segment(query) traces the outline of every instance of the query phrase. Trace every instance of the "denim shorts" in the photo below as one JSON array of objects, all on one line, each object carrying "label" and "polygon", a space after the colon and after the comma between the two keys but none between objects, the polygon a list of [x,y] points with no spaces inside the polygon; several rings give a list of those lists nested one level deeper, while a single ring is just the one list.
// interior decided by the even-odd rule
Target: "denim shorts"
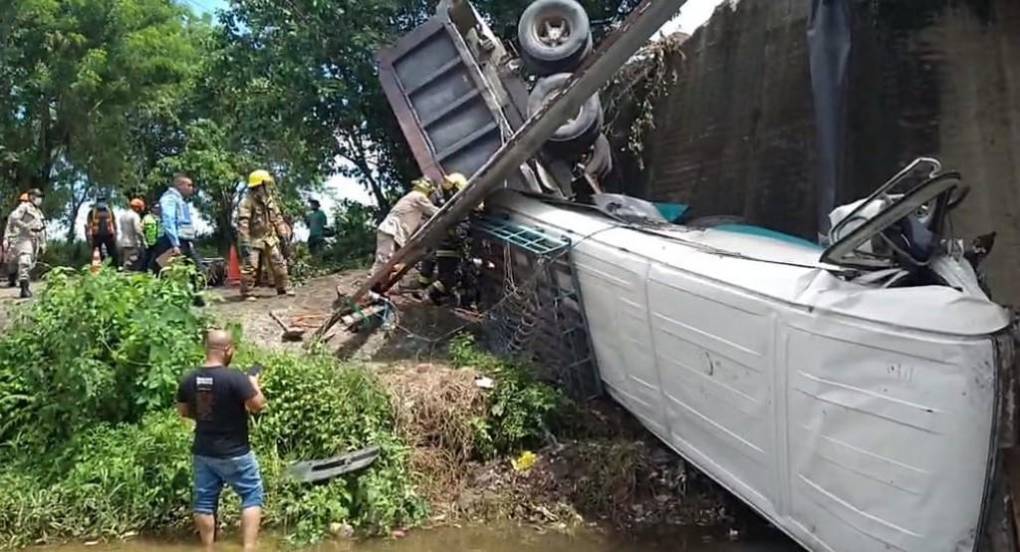
[{"label": "denim shorts", "polygon": [[241,456],[232,458],[217,458],[195,455],[193,459],[194,475],[194,512],[200,514],[214,514],[217,509],[220,492],[225,484],[230,486],[239,496],[242,502],[242,510],[253,507],[262,507],[264,500],[264,491],[258,463],[253,451]]}]

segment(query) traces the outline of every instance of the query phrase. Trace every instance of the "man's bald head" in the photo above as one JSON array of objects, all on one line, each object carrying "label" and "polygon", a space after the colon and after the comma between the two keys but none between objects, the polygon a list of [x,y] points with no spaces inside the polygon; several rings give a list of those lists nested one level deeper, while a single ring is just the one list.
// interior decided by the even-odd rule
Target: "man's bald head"
[{"label": "man's bald head", "polygon": [[190,197],[194,192],[194,183],[187,175],[181,174],[174,175],[173,186],[185,197]]},{"label": "man's bald head", "polygon": [[234,353],[234,345],[232,333],[219,329],[212,329],[207,332],[205,340],[206,360],[206,365],[219,364],[224,366],[229,365]]}]

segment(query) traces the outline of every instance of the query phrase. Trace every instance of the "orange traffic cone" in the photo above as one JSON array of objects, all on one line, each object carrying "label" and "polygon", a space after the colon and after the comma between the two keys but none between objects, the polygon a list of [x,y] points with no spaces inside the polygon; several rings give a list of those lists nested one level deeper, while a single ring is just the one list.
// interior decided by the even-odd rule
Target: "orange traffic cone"
[{"label": "orange traffic cone", "polygon": [[93,274],[97,273],[101,270],[102,266],[102,261],[99,248],[97,247],[93,249],[91,262],[90,266],[90,270]]},{"label": "orange traffic cone", "polygon": [[239,286],[241,281],[241,277],[238,254],[235,246],[231,245],[229,253],[227,272],[227,283],[231,286]]}]

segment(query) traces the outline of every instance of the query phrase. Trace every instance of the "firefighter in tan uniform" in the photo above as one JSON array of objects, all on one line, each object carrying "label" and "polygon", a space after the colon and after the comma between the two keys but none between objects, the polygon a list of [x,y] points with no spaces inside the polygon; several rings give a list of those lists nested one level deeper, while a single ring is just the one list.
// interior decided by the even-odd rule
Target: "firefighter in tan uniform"
[{"label": "firefighter in tan uniform", "polygon": [[294,292],[290,287],[286,261],[282,251],[283,243],[291,235],[278,204],[266,186],[274,182],[268,171],[258,170],[251,173],[248,180],[248,192],[240,204],[238,211],[237,231],[239,243],[239,250],[243,265],[241,269],[241,296],[250,301],[256,300],[252,293],[256,283],[255,276],[262,259],[267,256],[278,294],[294,296]]},{"label": "firefighter in tan uniform", "polygon": [[412,190],[406,194],[395,204],[381,224],[377,227],[377,242],[375,260],[372,270],[372,275],[383,268],[397,250],[404,246],[407,241],[417,230],[422,223],[432,217],[440,209],[430,201],[430,194],[435,190],[431,180],[426,177],[422,177],[412,183]]},{"label": "firefighter in tan uniform", "polygon": [[9,215],[4,234],[8,242],[13,262],[16,258],[17,270],[17,279],[21,287],[20,298],[27,298],[32,296],[29,286],[30,272],[34,267],[38,256],[44,252],[46,247],[46,220],[40,208],[44,194],[39,189],[32,189],[27,192],[27,201],[22,201],[14,211]]}]

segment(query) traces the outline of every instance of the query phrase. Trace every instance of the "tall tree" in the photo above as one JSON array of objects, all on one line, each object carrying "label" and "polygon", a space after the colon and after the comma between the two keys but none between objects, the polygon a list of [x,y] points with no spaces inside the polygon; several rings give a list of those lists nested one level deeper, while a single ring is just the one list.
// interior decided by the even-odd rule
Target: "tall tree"
[{"label": "tall tree", "polygon": [[[136,185],[153,166],[173,133],[164,127],[195,77],[201,55],[194,42],[197,35],[210,31],[187,11],[168,0],[5,0],[0,7],[0,191],[8,203],[18,190],[34,187],[53,192],[50,197],[68,202],[66,215],[71,223],[84,194],[96,187],[117,189]],[[153,142],[140,147],[146,139]]]},{"label": "tall tree", "polygon": [[255,0],[233,0],[229,11],[223,16],[225,48],[221,85],[233,91],[224,95],[236,100],[235,106],[247,135],[260,137],[265,152],[288,156],[287,161],[301,178],[321,177],[338,170],[356,177],[367,185],[381,205],[386,203],[386,189],[399,185],[415,169],[397,128],[379,87],[375,65],[375,50],[400,32],[412,28],[430,15],[428,3],[418,0],[376,0],[362,1],[282,0],[274,3]]}]

